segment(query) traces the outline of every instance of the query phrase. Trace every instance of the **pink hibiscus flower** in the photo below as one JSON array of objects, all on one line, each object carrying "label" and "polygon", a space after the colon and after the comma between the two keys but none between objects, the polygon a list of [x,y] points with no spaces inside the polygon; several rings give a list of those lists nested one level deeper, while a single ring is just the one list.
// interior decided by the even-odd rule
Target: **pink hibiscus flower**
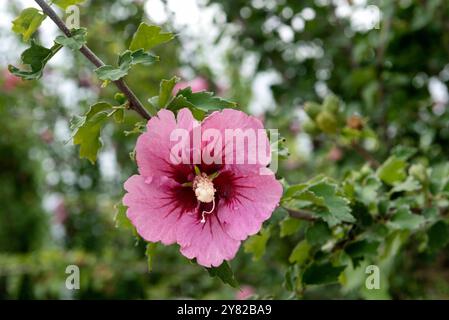
[{"label": "pink hibiscus flower", "polygon": [[[139,174],[129,177],[124,186],[127,192],[122,202],[128,207],[127,215],[141,236],[148,242],[161,242],[166,245],[179,243],[181,253],[189,259],[196,258],[197,263],[206,267],[218,266],[225,260],[233,259],[242,241],[260,230],[264,221],[268,219],[278,204],[282,193],[282,186],[275,178],[273,173],[260,161],[250,164],[235,164],[229,161],[223,156],[223,162],[208,164],[202,162],[195,165],[186,163],[174,164],[171,157],[172,150],[177,141],[172,141],[171,134],[175,129],[185,129],[191,134],[198,124],[188,109],[181,109],[176,117],[170,110],[160,110],[157,116],[148,121],[147,131],[138,138],[136,148],[136,157]],[[220,112],[214,112],[200,123],[201,133],[211,128],[223,134],[228,129],[242,129],[263,130],[263,124],[257,119],[237,110],[227,109]],[[201,152],[210,148],[211,140],[201,142]],[[231,152],[235,155],[243,151],[234,143]],[[264,130],[263,141],[268,153],[270,147]],[[190,160],[195,150],[188,145],[185,149],[189,151]]]}]

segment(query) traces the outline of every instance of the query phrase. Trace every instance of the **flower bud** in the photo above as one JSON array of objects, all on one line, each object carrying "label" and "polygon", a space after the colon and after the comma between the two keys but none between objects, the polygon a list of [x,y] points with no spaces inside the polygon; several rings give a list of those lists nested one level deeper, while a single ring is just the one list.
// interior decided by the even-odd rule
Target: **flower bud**
[{"label": "flower bud", "polygon": [[308,116],[312,119],[315,119],[321,110],[321,105],[315,102],[306,102],[304,105],[304,110]]},{"label": "flower bud", "polygon": [[359,130],[363,129],[364,125],[363,120],[360,116],[356,115],[351,115],[353,116],[348,117],[346,121],[347,128],[348,127],[352,129]]},{"label": "flower bud", "polygon": [[327,111],[323,111],[317,116],[316,121],[318,128],[322,130],[325,133],[332,134],[337,132],[338,128],[338,123],[336,118],[335,115]]},{"label": "flower bud", "polygon": [[306,120],[302,125],[302,130],[307,133],[311,135],[314,135],[319,133],[319,129],[318,128],[314,122],[309,120]]},{"label": "flower bud", "polygon": [[337,96],[331,94],[331,95],[326,96],[326,97],[323,103],[323,109],[328,112],[331,113],[336,113],[340,110],[339,109],[340,102]]}]

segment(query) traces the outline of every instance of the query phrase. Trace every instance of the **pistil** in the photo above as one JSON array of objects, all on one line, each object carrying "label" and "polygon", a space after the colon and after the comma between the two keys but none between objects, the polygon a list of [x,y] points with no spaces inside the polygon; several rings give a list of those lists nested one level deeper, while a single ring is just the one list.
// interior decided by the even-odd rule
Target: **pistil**
[{"label": "pistil", "polygon": [[205,173],[201,173],[194,178],[193,184],[193,188],[196,197],[199,202],[206,203],[212,203],[212,208],[208,211],[202,211],[202,216],[201,223],[205,223],[206,219],[205,220],[205,215],[210,214],[214,211],[215,207],[215,195],[216,189],[215,189],[212,181]]}]

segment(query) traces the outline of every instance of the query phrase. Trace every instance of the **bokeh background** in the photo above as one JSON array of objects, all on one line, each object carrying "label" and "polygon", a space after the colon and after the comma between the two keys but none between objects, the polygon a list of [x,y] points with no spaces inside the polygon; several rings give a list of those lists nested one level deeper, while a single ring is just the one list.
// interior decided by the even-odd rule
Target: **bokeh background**
[{"label": "bokeh background", "polygon": [[[370,125],[382,138],[376,152],[386,154],[391,146],[405,142],[415,144],[432,159],[447,159],[449,152],[449,121],[447,84],[449,80],[449,2],[442,0],[403,0],[391,1],[345,0],[141,0],[87,0],[80,8],[82,26],[89,28],[88,44],[105,62],[115,62],[117,54],[126,49],[132,35],[142,20],[162,26],[178,35],[175,41],[155,49],[163,61],[148,68],[136,68],[128,77],[129,84],[141,99],[145,100],[157,93],[160,79],[177,75],[196,90],[208,89],[237,102],[242,109],[263,119],[269,128],[278,128],[287,141],[291,156],[281,163],[280,173],[292,184],[322,173],[338,178],[353,167],[363,164],[363,159],[330,143],[312,139],[302,128],[305,117],[303,105],[306,100],[320,100],[332,91],[354,111],[369,117]],[[285,299],[293,297],[283,284],[290,254],[296,239],[269,239],[265,256],[256,262],[242,248],[231,265],[241,285],[241,291],[226,285],[180,255],[176,246],[157,247],[151,274],[148,270],[144,244],[127,229],[116,226],[114,206],[123,196],[123,183],[137,168],[128,154],[133,151],[136,135],[123,133],[133,128],[136,118],[130,111],[122,125],[109,124],[102,132],[103,147],[96,165],[78,158],[78,150],[70,141],[69,119],[85,112],[90,104],[100,99],[112,100],[114,93],[112,86],[102,90],[86,58],[63,48],[48,65],[41,81],[23,82],[7,73],[7,64],[17,64],[24,45],[11,30],[11,22],[24,7],[36,6],[32,0],[0,1],[0,299],[102,299],[111,298],[164,299],[171,298],[232,299],[252,297]],[[449,298],[448,250],[429,260],[409,260],[405,249],[395,266],[387,298]],[[332,286],[304,292],[303,298],[366,298],[357,289]],[[81,289],[74,291],[66,290],[64,268],[72,263],[81,268]],[[44,45],[50,46],[59,32],[50,20],[46,18],[37,36]],[[279,221],[287,214],[278,209],[272,218]]]}]

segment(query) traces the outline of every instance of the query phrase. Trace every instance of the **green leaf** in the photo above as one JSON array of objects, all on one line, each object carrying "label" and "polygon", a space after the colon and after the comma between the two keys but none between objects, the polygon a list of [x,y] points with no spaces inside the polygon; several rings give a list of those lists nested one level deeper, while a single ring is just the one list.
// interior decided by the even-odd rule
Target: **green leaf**
[{"label": "green leaf", "polygon": [[295,196],[296,201],[297,200],[309,202],[317,206],[321,206],[325,207],[325,200],[323,197],[319,196],[312,191],[311,190],[307,190]]},{"label": "green leaf", "polygon": [[306,234],[306,238],[308,242],[312,245],[322,245],[328,241],[331,237],[332,235],[331,231],[326,223],[321,221],[317,221],[311,226],[307,229]]},{"label": "green leaf", "polygon": [[314,263],[308,267],[304,272],[302,280],[304,284],[313,285],[324,284],[328,284],[338,282],[338,278],[341,273],[347,266],[338,266],[334,267],[331,263],[320,264]]},{"label": "green leaf", "polygon": [[421,185],[417,180],[410,176],[406,178],[406,180],[396,185],[395,185],[391,191],[391,193],[400,192],[408,192],[415,191],[421,189]]},{"label": "green leaf", "polygon": [[128,50],[124,52],[121,56],[119,60],[119,64],[121,64],[123,59],[127,60],[128,58],[129,60],[128,55],[130,54],[132,59],[130,63],[132,64],[130,65],[142,64],[146,66],[147,66],[159,61],[159,56],[154,55],[146,52],[142,49],[137,50],[132,52]]},{"label": "green leaf", "polygon": [[261,258],[264,254],[266,249],[266,244],[270,236],[270,230],[267,228],[261,231],[259,235],[255,235],[248,239],[244,244],[244,251],[248,253],[252,253],[253,257],[253,260],[257,260]]},{"label": "green leaf", "polygon": [[351,243],[345,247],[345,251],[351,258],[353,262],[354,266],[357,266],[360,261],[366,258],[376,256],[377,252],[380,242],[376,241],[361,240]]},{"label": "green leaf", "polygon": [[159,107],[164,109],[167,105],[169,101],[172,96],[173,89],[176,84],[179,80],[179,78],[175,76],[176,77],[173,77],[169,80],[162,80],[160,84],[159,97]]},{"label": "green leaf", "polygon": [[[308,191],[309,188],[319,183],[324,182],[329,180],[323,175],[319,175],[315,177],[304,183],[294,185],[290,186],[286,189],[284,194],[283,197],[284,200],[291,198],[299,199],[297,198],[303,196],[302,194]],[[324,200],[323,202],[322,199],[314,199],[309,201],[313,202],[316,201],[319,203],[324,204]]]},{"label": "green leaf", "polygon": [[297,233],[300,228],[302,224],[301,220],[288,217],[286,218],[280,222],[280,236],[281,238],[287,236]]},{"label": "green leaf", "polygon": [[296,265],[292,265],[294,266],[289,266],[286,271],[283,285],[288,291],[292,291],[296,289],[297,285],[297,281],[298,275],[297,269],[298,269]]},{"label": "green leaf", "polygon": [[36,31],[44,20],[45,20],[46,16],[40,12],[37,8],[25,8],[20,14],[12,23],[12,29],[15,33],[23,35],[23,40],[27,42],[30,38]]},{"label": "green leaf", "polygon": [[411,165],[408,171],[410,176],[416,179],[417,181],[427,185],[428,181],[428,172],[427,167],[420,163],[416,163],[416,164]]},{"label": "green leaf", "polygon": [[206,114],[206,112],[202,110],[197,108],[193,105],[183,96],[176,96],[171,101],[167,107],[167,109],[168,109],[172,111],[177,111],[183,108],[187,108],[191,111],[193,115],[196,120],[201,121],[203,120]]},{"label": "green leaf", "polygon": [[449,225],[443,221],[439,221],[432,225],[432,226],[428,231],[427,233],[428,237],[428,246],[431,251],[436,251],[441,249],[445,247],[449,242]]},{"label": "green leaf", "polygon": [[374,220],[367,207],[367,206],[360,202],[356,202],[353,206],[352,209],[352,213],[355,218],[357,222],[356,223],[361,226],[364,227],[368,227],[372,225],[374,221]]},{"label": "green leaf", "polygon": [[432,207],[428,208],[425,208],[422,213],[426,220],[431,221],[435,221],[438,217],[440,213],[438,208],[436,207]]},{"label": "green leaf", "polygon": [[113,113],[113,118],[116,123],[122,123],[124,122],[125,112],[125,108],[123,107],[117,107]]},{"label": "green leaf", "polygon": [[393,185],[403,181],[407,178],[406,169],[407,163],[402,159],[395,156],[391,156],[387,161],[383,163],[381,167],[378,168],[377,172],[377,176],[384,182],[389,185]]},{"label": "green leaf", "polygon": [[101,102],[90,107],[89,111],[82,117],[77,117],[72,120],[71,124],[71,128],[73,132],[73,143],[76,145],[80,145],[80,157],[90,160],[92,164],[96,161],[98,150],[101,148],[102,144],[100,137],[101,128],[108,117],[112,107],[109,103]]},{"label": "green leaf", "polygon": [[163,79],[160,83],[159,94],[160,95],[150,98],[148,101],[155,110],[159,110],[167,107],[168,104],[173,100],[173,96],[172,95],[173,89],[176,84],[180,79],[175,76],[168,80]]},{"label": "green leaf", "polygon": [[301,184],[299,184],[288,187],[283,196],[284,199],[292,198],[296,198],[296,197],[301,195],[303,192],[307,191],[308,187],[313,184],[309,182]]},{"label": "green leaf", "polygon": [[170,41],[174,38],[174,35],[171,33],[162,32],[161,27],[152,25],[149,25],[145,23],[141,23],[138,28],[132,39],[129,49],[135,51],[133,50],[143,49],[145,52],[160,44]]},{"label": "green leaf", "polygon": [[397,211],[391,219],[390,224],[393,228],[404,230],[414,230],[418,228],[423,224],[425,220],[423,216],[412,214],[410,210],[407,206],[401,206]]},{"label": "green leaf", "polygon": [[202,91],[198,92],[192,92],[192,88],[188,87],[177,92],[176,97],[184,97],[188,105],[183,106],[186,107],[194,107],[203,111],[206,112],[224,109],[225,108],[236,108],[236,103],[214,96],[213,92]]},{"label": "green leaf", "polygon": [[401,145],[400,145],[393,148],[392,153],[396,157],[405,161],[412,157],[416,154],[418,150],[417,149],[413,147],[409,147]]},{"label": "green leaf", "polygon": [[306,261],[309,256],[311,245],[306,241],[308,240],[304,240],[300,242],[299,242],[293,250],[289,258],[289,262],[291,263],[295,263],[301,265]]},{"label": "green leaf", "polygon": [[153,55],[145,52],[141,49],[132,52],[128,50],[123,53],[119,56],[118,67],[107,65],[98,68],[94,71],[100,79],[106,81],[116,81],[126,76],[133,65],[140,64],[149,65],[157,61],[159,61],[159,57]]},{"label": "green leaf", "polygon": [[449,184],[449,162],[444,162],[446,163],[440,163],[434,166],[432,169],[430,177],[431,185],[431,189],[433,194],[438,194],[438,193],[443,191]]},{"label": "green leaf", "polygon": [[30,80],[39,79],[43,75],[43,70],[46,64],[62,47],[60,44],[56,44],[50,49],[37,45],[32,39],[31,46],[22,53],[21,58],[23,64],[28,65],[28,70],[21,70],[11,65],[8,66],[9,71],[13,74],[26,80]]},{"label": "green leaf", "polygon": [[77,5],[82,3],[86,0],[52,0],[52,3],[56,5],[64,10],[68,7],[72,5]]},{"label": "green leaf", "polygon": [[349,206],[349,200],[338,193],[337,186],[327,178],[320,175],[305,183],[292,186],[287,189],[281,201],[284,207],[292,209],[311,207],[315,215],[319,216],[325,220],[331,227],[343,221],[346,222],[355,222],[354,218],[351,214],[351,210]]},{"label": "green leaf", "polygon": [[72,50],[79,50],[84,44],[85,46],[86,40],[87,30],[84,28],[79,28],[81,29],[76,29],[71,31],[72,35],[71,37],[67,37],[63,35],[58,36],[55,40],[56,43],[60,44],[69,48]]},{"label": "green leaf", "polygon": [[313,186],[309,189],[315,195],[324,199],[324,204],[327,210],[323,211],[318,211],[316,215],[321,215],[326,222],[331,226],[343,221],[344,222],[355,222],[354,218],[351,214],[351,210],[349,206],[349,202],[345,197],[337,195],[337,190],[336,185],[324,181],[320,183]]},{"label": "green leaf", "polygon": [[236,288],[239,285],[229,264],[225,261],[218,267],[206,268],[206,269],[211,277],[218,277],[223,283],[228,284],[232,287]]},{"label": "green leaf", "polygon": [[360,201],[367,206],[378,202],[379,194],[379,190],[382,186],[382,183],[379,178],[371,174],[365,178],[364,178],[361,184],[355,184],[355,187],[360,198]]},{"label": "green leaf", "polygon": [[149,242],[148,244],[147,242],[145,254],[147,258],[148,270],[150,273],[152,270],[154,257],[156,248],[157,248],[157,243],[153,243]]},{"label": "green leaf", "polygon": [[115,226],[118,228],[128,228],[132,227],[132,225],[130,221],[127,217],[126,215],[127,207],[123,205],[121,201],[114,206],[117,211],[115,217],[114,216]]},{"label": "green leaf", "polygon": [[122,65],[117,68],[110,65],[105,65],[95,70],[95,72],[99,78],[100,79],[106,81],[116,81],[126,76],[127,75],[130,68],[130,65]]}]

